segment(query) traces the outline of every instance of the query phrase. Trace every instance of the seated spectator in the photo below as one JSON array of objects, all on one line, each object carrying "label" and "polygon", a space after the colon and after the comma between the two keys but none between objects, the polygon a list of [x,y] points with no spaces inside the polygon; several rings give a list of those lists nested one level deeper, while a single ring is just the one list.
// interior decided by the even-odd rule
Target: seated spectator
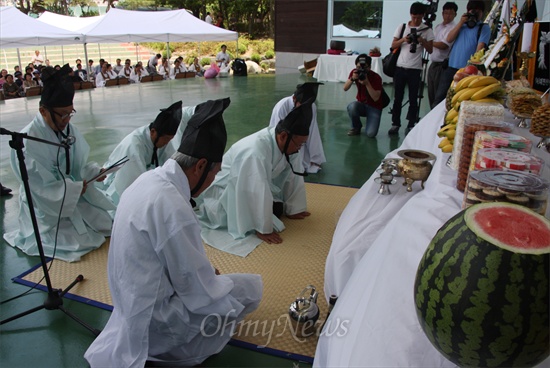
[{"label": "seated spectator", "polygon": [[1,69],[0,74],[0,89],[6,81],[6,76],[8,75],[8,71],[5,69]]},{"label": "seated spectator", "polygon": [[9,73],[6,77],[6,81],[2,86],[4,97],[6,100],[20,97],[20,88],[14,81],[14,77],[10,74]]},{"label": "seated spectator", "polygon": [[130,78],[133,68],[131,65],[131,63],[130,59],[126,59],[125,64],[122,70],[119,74],[119,78],[120,77]]},{"label": "seated spectator", "polygon": [[32,64],[36,66],[41,65],[44,63],[44,59],[43,58],[41,54],[40,56],[40,52],[39,50],[35,50],[35,56],[34,54],[31,60],[31,64]]},{"label": "seated spectator", "polygon": [[[47,59],[45,61],[45,66],[51,66],[50,61],[51,60]],[[59,67],[57,70],[61,69],[59,68],[61,67],[58,65],[56,66]]]},{"label": "seated spectator", "polygon": [[93,65],[94,61],[91,59],[88,60],[87,73],[90,79],[95,79],[95,74]]},{"label": "seated spectator", "polygon": [[160,67],[159,66],[159,70],[158,74],[163,76],[164,79],[169,79],[170,77],[170,68],[169,63],[167,58],[162,58],[162,63]]},{"label": "seated spectator", "polygon": [[112,79],[116,79],[118,77],[117,74],[113,69],[112,65],[110,63],[106,63],[107,65],[107,72],[109,75],[111,80]]},{"label": "seated spectator", "polygon": [[96,87],[100,88],[105,86],[106,81],[112,79],[110,74],[108,71],[108,66],[109,64],[103,61],[101,69],[96,75],[95,83]]},{"label": "seated spectator", "polygon": [[14,80],[17,85],[17,86],[21,88],[23,84],[24,78],[23,80],[23,75],[20,71],[16,71],[18,72],[15,72],[13,76],[14,76]]},{"label": "seated spectator", "polygon": [[116,60],[116,64],[117,65],[113,66],[113,70],[117,75],[117,77],[120,73],[120,72],[124,67],[125,66],[121,64],[121,60],[122,59],[118,58]]},{"label": "seated spectator", "polygon": [[77,69],[77,65],[82,63],[81,59],[77,58],[75,61],[75,67],[73,69],[75,72]]},{"label": "seated spectator", "polygon": [[20,67],[21,66],[17,65],[15,66],[14,67],[14,75],[16,72],[20,72]]},{"label": "seated spectator", "polygon": [[76,65],[75,75],[81,79],[81,81],[87,81],[88,79],[87,71],[83,69],[82,68],[82,63],[81,65],[80,63]]},{"label": "seated spectator", "polygon": [[23,84],[23,90],[25,91],[29,88],[38,86],[38,84],[33,78],[32,74],[27,73],[26,75],[25,73],[25,78]]},{"label": "seated spectator", "polygon": [[99,65],[96,65],[94,69],[94,72],[96,76],[101,72],[103,65],[105,62],[105,61],[102,57],[99,61]]},{"label": "seated spectator", "polygon": [[171,79],[175,79],[176,75],[180,73],[186,72],[187,70],[184,65],[183,67],[179,58],[177,59],[176,59],[174,63],[174,67],[170,69],[170,77]]},{"label": "seated spectator", "polygon": [[142,65],[139,61],[133,69],[130,75],[130,82],[135,83],[140,83],[142,77],[149,75],[146,70],[145,71]]},{"label": "seated spectator", "polygon": [[204,73],[204,67],[203,69],[199,62],[198,57],[194,57],[193,63],[190,65],[188,70],[191,71],[195,72],[197,76],[202,77]]},{"label": "seated spectator", "polygon": [[33,73],[34,79],[39,86],[43,87],[43,83],[41,78],[41,74],[39,70],[35,70]]}]

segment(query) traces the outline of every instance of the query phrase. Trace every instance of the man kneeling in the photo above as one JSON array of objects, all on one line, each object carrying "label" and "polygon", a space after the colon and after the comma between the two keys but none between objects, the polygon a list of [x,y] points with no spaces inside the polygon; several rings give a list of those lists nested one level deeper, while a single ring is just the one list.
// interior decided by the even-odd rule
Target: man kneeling
[{"label": "man kneeling", "polygon": [[191,198],[198,195],[209,186],[220,169],[227,138],[222,112],[229,104],[229,98],[207,102],[198,106],[185,131],[178,151],[161,167],[144,173],[122,194],[114,222],[108,265],[109,280],[114,310],[105,328],[86,352],[85,357],[92,367],[143,367],[148,359],[153,365],[188,366],[199,364],[211,355],[220,352],[232,336],[233,326],[259,305],[263,289],[261,276],[249,274],[220,275],[206,257],[200,234],[200,225],[192,209]]}]

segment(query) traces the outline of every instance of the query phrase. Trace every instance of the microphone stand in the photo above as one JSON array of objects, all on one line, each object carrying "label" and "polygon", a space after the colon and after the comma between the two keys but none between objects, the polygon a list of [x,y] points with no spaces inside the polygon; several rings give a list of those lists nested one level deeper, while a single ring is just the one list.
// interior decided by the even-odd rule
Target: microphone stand
[{"label": "microphone stand", "polygon": [[55,146],[61,147],[68,151],[70,147],[65,143],[57,143],[30,136],[25,133],[12,132],[4,128],[0,128],[0,135],[11,135],[12,138],[9,143],[10,147],[16,150],[21,175],[27,199],[29,211],[32,223],[36,241],[39,252],[41,264],[44,274],[44,278],[46,282],[48,296],[43,304],[8,318],[0,321],[0,325],[4,324],[35,312],[43,309],[50,310],[60,310],[91,332],[97,337],[101,331],[92,327],[83,321],[63,306],[63,298],[66,293],[79,282],[85,278],[79,274],[72,283],[63,290],[53,288],[50,278],[46,259],[43,248],[31,194],[29,183],[28,174],[25,162],[23,150],[24,147],[23,138]]}]

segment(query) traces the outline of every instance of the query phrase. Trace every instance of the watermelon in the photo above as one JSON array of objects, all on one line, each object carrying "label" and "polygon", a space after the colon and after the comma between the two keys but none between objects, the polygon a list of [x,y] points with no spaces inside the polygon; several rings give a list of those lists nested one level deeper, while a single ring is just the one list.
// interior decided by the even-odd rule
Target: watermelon
[{"label": "watermelon", "polygon": [[459,366],[492,367],[516,367],[535,366],[550,355],[549,281],[550,253],[550,220],[524,207],[508,203],[483,203],[471,207],[457,214],[441,227],[429,245],[419,265],[415,282],[415,305],[420,324],[426,335],[436,349],[448,359]]}]

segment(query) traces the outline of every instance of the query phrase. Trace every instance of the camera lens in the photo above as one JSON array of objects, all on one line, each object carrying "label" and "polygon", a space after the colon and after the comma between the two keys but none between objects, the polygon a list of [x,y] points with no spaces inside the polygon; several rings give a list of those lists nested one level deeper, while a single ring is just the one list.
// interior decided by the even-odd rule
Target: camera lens
[{"label": "camera lens", "polygon": [[473,28],[476,26],[477,22],[477,17],[475,13],[469,12],[468,14],[468,18],[466,24],[468,28]]}]

